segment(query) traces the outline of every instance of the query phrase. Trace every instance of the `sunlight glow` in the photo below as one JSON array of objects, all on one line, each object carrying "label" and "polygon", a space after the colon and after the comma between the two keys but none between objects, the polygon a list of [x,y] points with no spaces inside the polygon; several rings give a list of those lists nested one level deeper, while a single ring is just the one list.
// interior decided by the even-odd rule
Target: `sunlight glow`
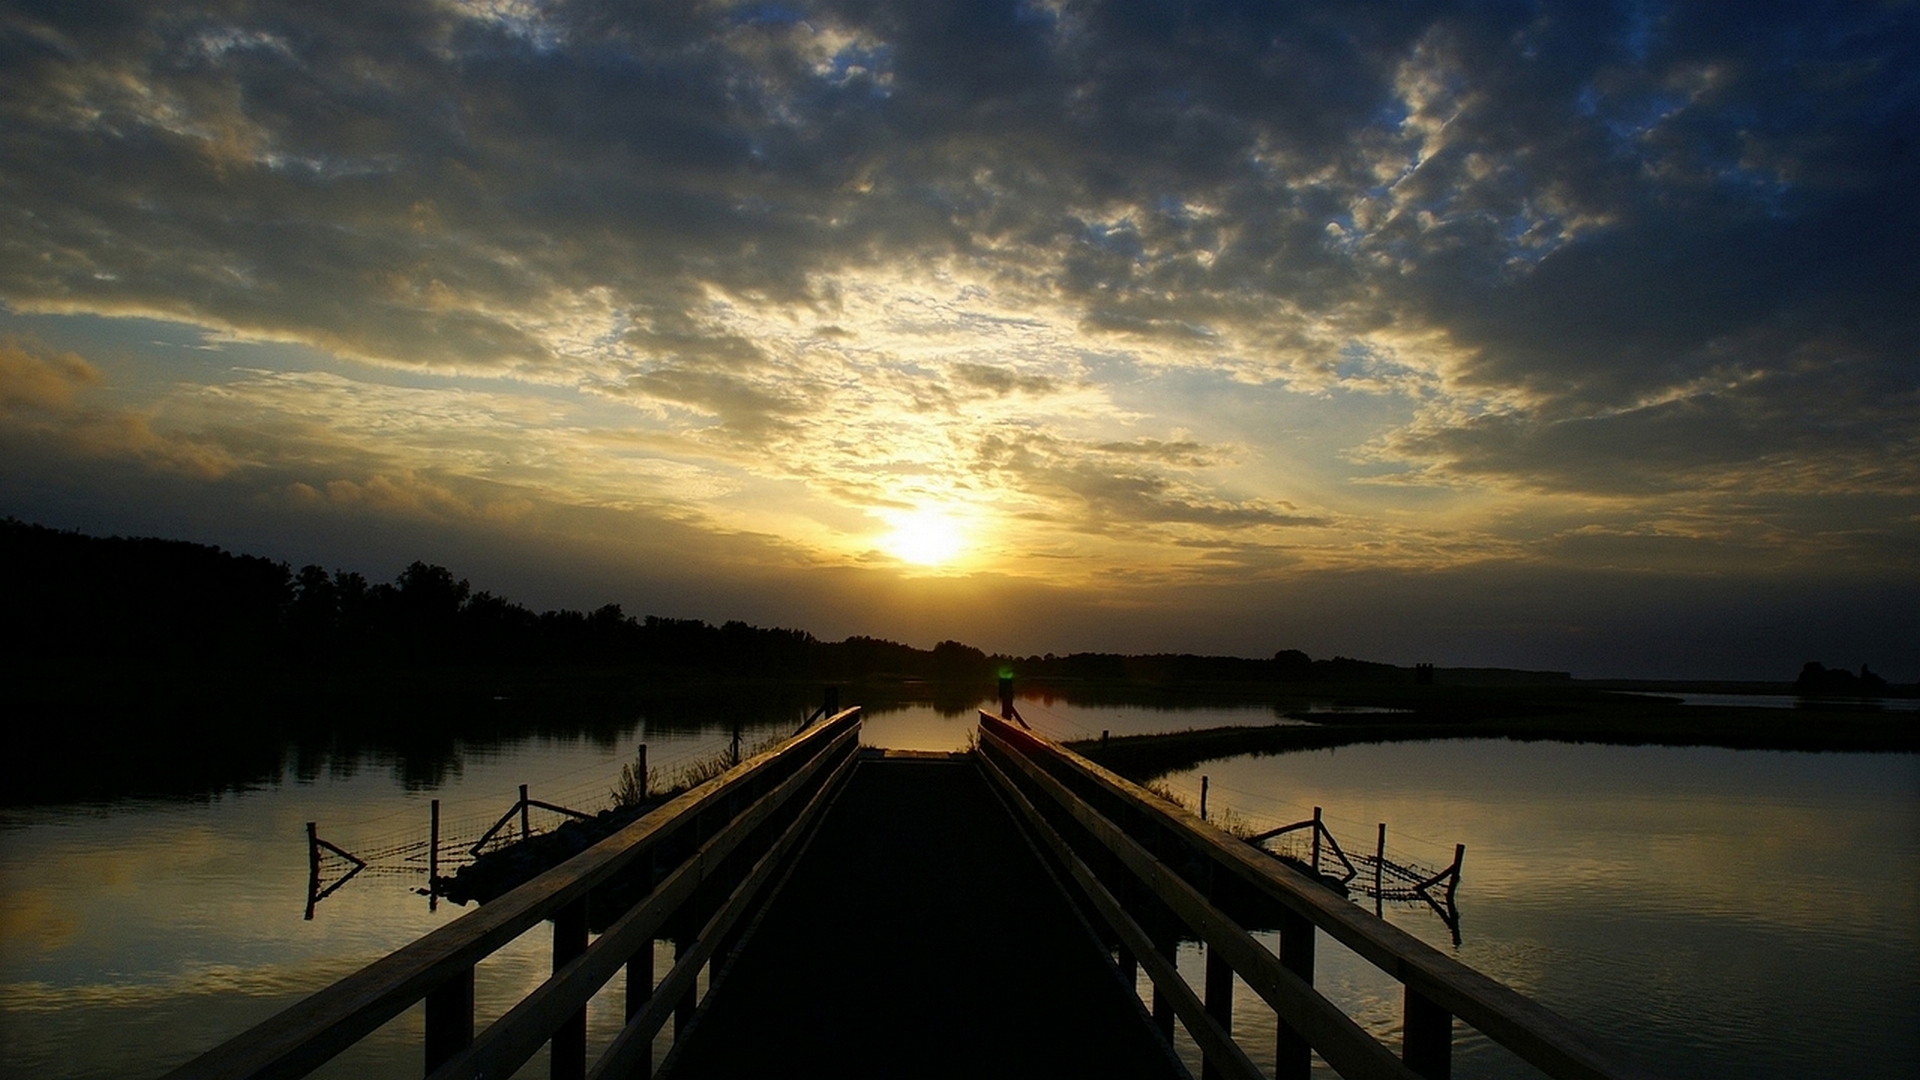
[{"label": "sunlight glow", "polygon": [[889,554],[903,561],[924,566],[938,566],[954,560],[965,548],[965,540],[959,525],[946,515],[933,511],[922,510],[890,519],[894,530],[881,540],[880,545]]}]

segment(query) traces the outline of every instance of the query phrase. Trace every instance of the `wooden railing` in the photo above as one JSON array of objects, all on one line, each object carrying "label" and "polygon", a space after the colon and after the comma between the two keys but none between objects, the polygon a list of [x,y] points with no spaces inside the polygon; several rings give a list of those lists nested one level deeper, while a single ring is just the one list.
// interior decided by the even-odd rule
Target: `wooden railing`
[{"label": "wooden railing", "polygon": [[[227,1080],[303,1076],[419,1001],[425,1000],[424,1067],[433,1079],[508,1076],[548,1044],[555,1079],[643,1075],[650,1069],[652,1041],[670,1017],[679,1032],[694,1014],[696,980],[703,966],[730,952],[764,888],[857,761],[860,708],[848,708],[666,803],[574,858],[336,983],[169,1074],[182,1080]],[[476,1037],[474,1027],[474,965],[546,919],[553,923],[553,976]],[[627,973],[626,1025],[591,1070],[587,1065],[586,1003],[624,967]],[[589,943],[589,900],[622,885],[643,896]],[[675,963],[658,985],[653,982],[652,944],[664,931],[675,940]]]},{"label": "wooden railing", "polygon": [[[1564,1080],[1637,1080],[1649,1074],[1621,1061],[1586,1031],[1510,988],[1461,964],[1253,847],[1063,747],[982,711],[978,754],[982,768],[1059,868],[1096,926],[1105,924],[1123,974],[1131,980],[1137,964],[1146,969],[1153,986],[1153,1019],[1170,1036],[1176,1016],[1201,1050],[1204,1076],[1257,1080],[1264,1075],[1233,1037],[1231,997],[1236,974],[1275,1012],[1277,1028],[1276,1078],[1304,1080],[1314,1051],[1344,1077],[1442,1080],[1451,1073],[1453,1019],[1459,1018],[1550,1076]],[[1404,984],[1404,1020],[1399,1058],[1312,986],[1316,928]],[[1205,943],[1203,989],[1198,995],[1174,967],[1175,948],[1182,937]],[[1249,927],[1280,930],[1278,955],[1249,934]]]}]

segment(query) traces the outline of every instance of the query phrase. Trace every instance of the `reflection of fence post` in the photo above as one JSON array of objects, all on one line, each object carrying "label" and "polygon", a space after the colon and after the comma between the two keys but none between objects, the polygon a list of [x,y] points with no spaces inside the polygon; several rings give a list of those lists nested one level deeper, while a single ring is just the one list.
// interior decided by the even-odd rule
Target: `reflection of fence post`
[{"label": "reflection of fence post", "polygon": [[1322,808],[1316,805],[1313,809],[1313,821],[1311,859],[1311,867],[1316,876],[1320,873],[1321,863],[1321,839],[1323,831],[1322,818]]},{"label": "reflection of fence post", "polygon": [[1100,751],[1104,754],[1108,747],[1109,733],[1109,729],[1103,729],[1101,734],[1100,747]]},{"label": "reflection of fence post", "polygon": [[440,800],[436,798],[430,802],[430,840],[428,864],[428,891],[430,912],[437,909],[438,865],[438,852],[440,832]]},{"label": "reflection of fence post", "polygon": [[519,805],[520,821],[523,840],[530,838],[529,805],[529,787],[526,783],[519,786]]},{"label": "reflection of fence post", "polygon": [[1376,901],[1376,916],[1382,915],[1382,870],[1384,859],[1384,847],[1387,824],[1381,821],[1378,827],[1378,835],[1374,871],[1374,893]]}]

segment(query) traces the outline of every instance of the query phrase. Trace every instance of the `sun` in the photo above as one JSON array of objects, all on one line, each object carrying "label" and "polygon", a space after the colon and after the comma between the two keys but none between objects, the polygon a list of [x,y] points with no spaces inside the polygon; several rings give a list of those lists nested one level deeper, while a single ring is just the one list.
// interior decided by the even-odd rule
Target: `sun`
[{"label": "sun", "polygon": [[938,566],[953,561],[965,549],[965,537],[958,523],[946,515],[935,511],[922,510],[892,518],[893,530],[880,541],[880,546],[889,554],[903,561],[923,566]]}]

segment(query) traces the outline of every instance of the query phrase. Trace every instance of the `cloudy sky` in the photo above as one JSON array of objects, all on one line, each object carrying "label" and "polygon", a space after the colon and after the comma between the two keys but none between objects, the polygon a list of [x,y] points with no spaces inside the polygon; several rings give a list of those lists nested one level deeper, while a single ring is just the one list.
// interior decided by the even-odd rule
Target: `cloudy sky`
[{"label": "cloudy sky", "polygon": [[620,602],[631,611],[1027,651],[1186,650],[1551,667],[1582,675],[1791,677],[1808,658],[1920,679],[1920,12],[1913,3],[1323,3],[422,0],[5,3],[0,5],[0,512],[65,528],[174,536],[386,578],[421,557],[536,607]]}]

